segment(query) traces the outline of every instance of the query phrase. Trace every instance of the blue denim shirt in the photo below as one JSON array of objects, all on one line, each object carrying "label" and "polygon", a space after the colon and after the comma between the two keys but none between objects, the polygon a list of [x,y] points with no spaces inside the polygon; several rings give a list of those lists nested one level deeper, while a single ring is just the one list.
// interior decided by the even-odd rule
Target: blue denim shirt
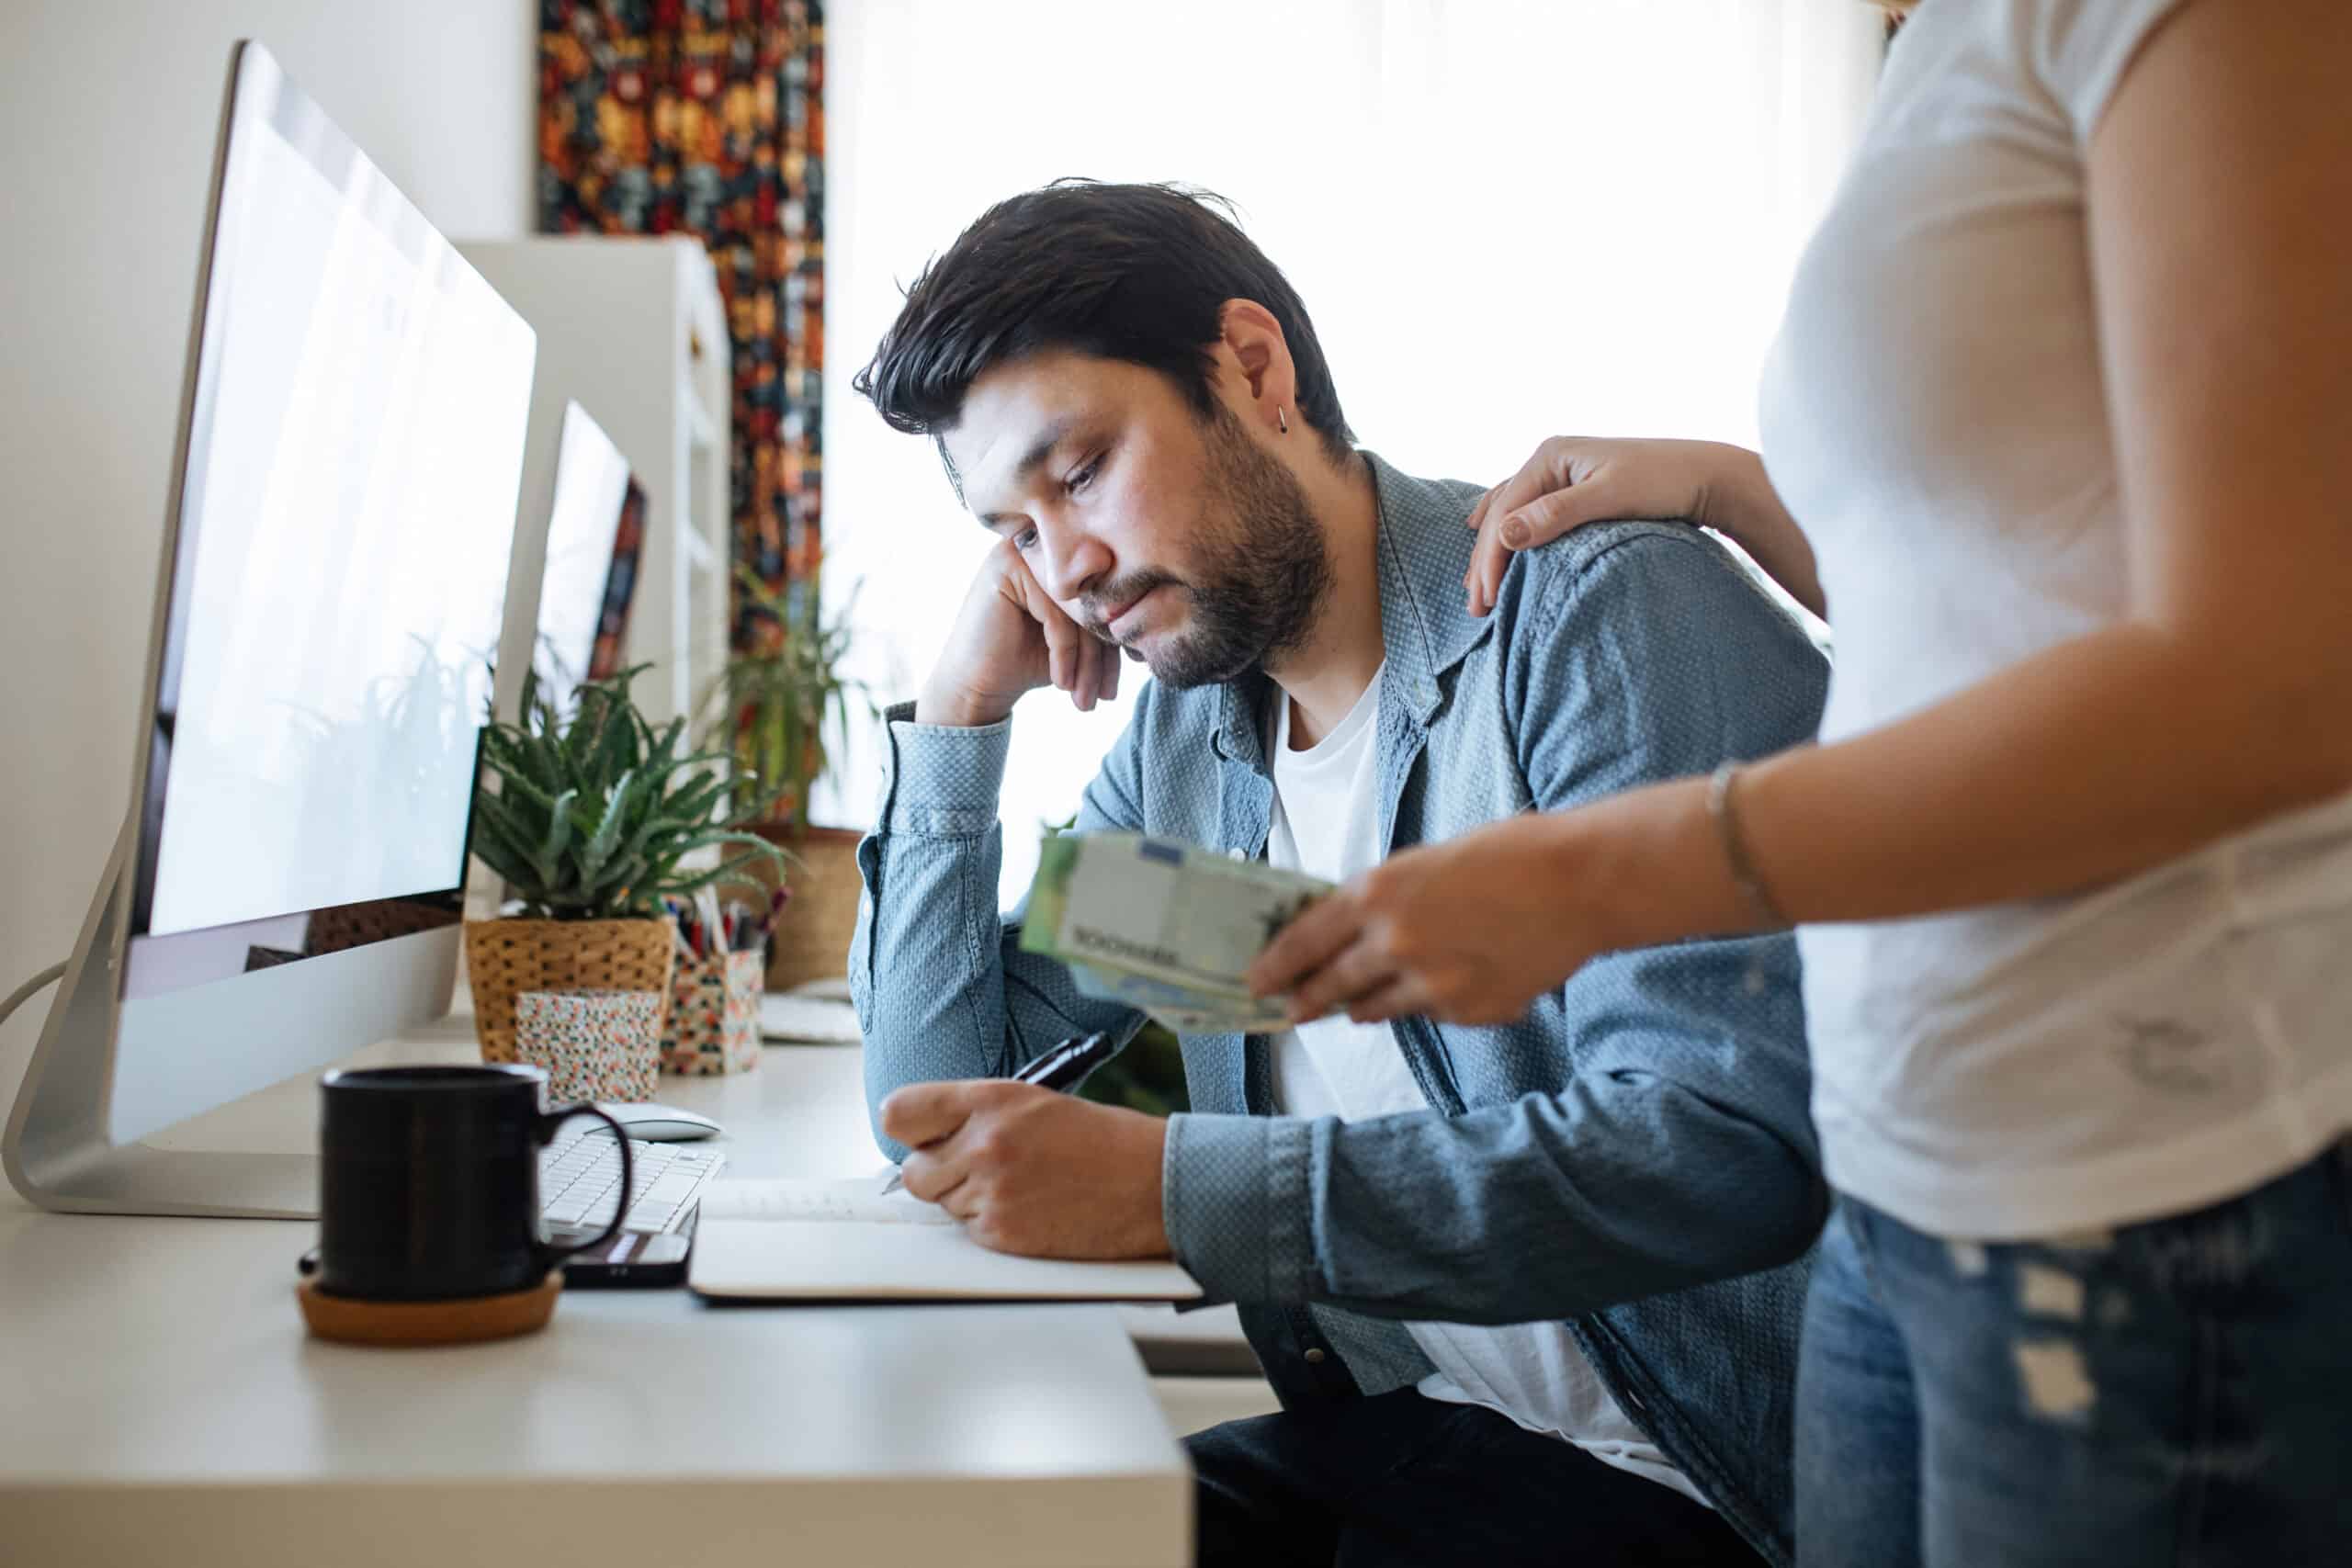
[{"label": "blue denim shirt", "polygon": [[[1805,1256],[1827,1212],[1807,1110],[1808,1078],[1793,941],[1780,937],[1697,942],[1603,956],[1501,1028],[1396,1021],[1396,1041],[1433,1110],[1355,1122],[1272,1116],[1268,1042],[1228,1034],[1183,1041],[1192,1111],[1170,1122],[1163,1215],[1175,1254],[1214,1295],[1233,1299],[1272,1383],[1286,1404],[1385,1392],[1430,1371],[1398,1320],[1564,1321],[1620,1405],[1761,1552],[1783,1562],[1791,1543],[1790,1417]],[[1589,527],[1515,560],[1488,618],[1469,615],[1461,584],[1475,536],[1463,525],[1478,488],[1408,478],[1367,454],[1378,489],[1384,665],[1378,699],[1379,810],[1390,850],[1444,839],[1531,808],[1554,809],[1785,748],[1813,736],[1826,691],[1826,664],[1796,624],[1713,540],[1683,525],[1632,522]],[[1059,964],[1018,950],[1019,913],[999,915],[999,795],[1010,728],[922,727],[895,713],[880,826],[860,847],[866,895],[851,965],[871,1105],[905,1082],[1009,1074],[1070,1033],[1138,1028],[1139,1015],[1080,995]],[[1271,682],[1254,678],[1183,692],[1148,683],[1084,798],[1077,828],[1143,830],[1262,858],[1273,793],[1263,741]]]}]

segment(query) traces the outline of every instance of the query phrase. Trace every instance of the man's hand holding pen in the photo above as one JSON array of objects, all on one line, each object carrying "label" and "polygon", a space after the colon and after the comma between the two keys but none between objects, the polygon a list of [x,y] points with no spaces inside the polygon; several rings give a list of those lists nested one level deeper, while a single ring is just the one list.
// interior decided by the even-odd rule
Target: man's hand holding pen
[{"label": "man's hand holding pen", "polygon": [[881,1105],[882,1131],[911,1150],[901,1167],[905,1190],[957,1215],[974,1239],[993,1249],[1021,1255],[1081,1259],[1165,1258],[1171,1251],[1162,1219],[1162,1164],[1166,1121],[1006,1078],[915,1083],[894,1091]]}]

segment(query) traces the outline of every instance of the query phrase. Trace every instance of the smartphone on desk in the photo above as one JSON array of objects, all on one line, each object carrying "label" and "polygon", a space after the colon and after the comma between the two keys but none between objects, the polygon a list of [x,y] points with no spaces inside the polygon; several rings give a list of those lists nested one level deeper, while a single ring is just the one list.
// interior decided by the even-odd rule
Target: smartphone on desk
[{"label": "smartphone on desk", "polygon": [[[685,1280],[693,1234],[698,1217],[698,1208],[669,1231],[652,1234],[623,1232],[603,1247],[573,1253],[562,1264],[566,1289],[647,1289],[682,1286]],[[549,1240],[559,1247],[592,1236],[602,1227],[549,1226]]]}]

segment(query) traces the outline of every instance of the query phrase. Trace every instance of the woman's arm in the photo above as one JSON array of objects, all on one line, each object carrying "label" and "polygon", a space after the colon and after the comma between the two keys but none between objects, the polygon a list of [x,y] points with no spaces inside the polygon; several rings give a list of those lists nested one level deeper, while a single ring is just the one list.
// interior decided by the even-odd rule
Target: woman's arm
[{"label": "woman's arm", "polygon": [[1736,446],[1695,440],[1555,437],[1544,442],[1518,473],[1483,496],[1467,521],[1481,536],[1464,582],[1472,614],[1484,616],[1493,609],[1511,553],[1542,546],[1587,523],[1628,518],[1689,520],[1731,538],[1789,594],[1816,616],[1826,616],[1826,605],[1810,544],[1774,491],[1757,454]]},{"label": "woman's arm", "polygon": [[[2131,613],[2115,626],[2047,650],[1928,710],[1849,741],[1783,754],[1742,775],[1737,815],[1761,881],[1788,917],[1805,921],[1878,919],[2070,892],[2145,870],[2263,819],[2352,791],[2352,295],[2343,276],[2352,248],[2352,118],[2341,110],[2341,85],[2352,76],[2352,19],[2328,0],[2278,0],[2262,6],[2192,4],[2153,37],[2113,98],[2089,150],[2091,256],[2129,546]],[[1306,1008],[1380,994],[1379,1013],[1431,1010],[1445,1017],[1516,1016],[1529,974],[1566,975],[1593,953],[1751,924],[1698,782],[1647,788],[1560,817],[1522,818],[1394,861],[1296,923],[1252,976],[1270,991],[1297,988]],[[1447,896],[1451,863],[1525,866],[1532,856],[1555,872],[1479,899]],[[1516,908],[1539,881],[1550,902],[1539,919]],[[1507,978],[1491,954],[1514,944],[1523,951]]]},{"label": "woman's arm", "polygon": [[1745,820],[1763,876],[1798,919],[1871,919],[2065,892],[2148,868],[2259,820],[2352,790],[2352,121],[2342,94],[2352,67],[2352,19],[2332,0],[2290,0],[2264,6],[2189,5],[2152,38],[2117,91],[2089,148],[2087,200],[2093,280],[2131,562],[2131,614],[2119,625],[2049,651],[1904,724],[1758,768],[1742,787]]}]

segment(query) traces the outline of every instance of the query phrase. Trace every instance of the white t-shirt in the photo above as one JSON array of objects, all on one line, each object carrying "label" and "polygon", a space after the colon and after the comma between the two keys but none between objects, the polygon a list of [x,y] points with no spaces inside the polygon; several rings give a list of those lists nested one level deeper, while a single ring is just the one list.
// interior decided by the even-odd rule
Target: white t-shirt
[{"label": "white t-shirt", "polygon": [[[1565,1327],[1552,1323],[1491,1327],[1411,1322],[1405,1325],[1436,1370],[1418,1385],[1425,1397],[1492,1408],[1528,1430],[1560,1437],[1611,1465],[1653,1479],[1702,1503],[1706,1500],[1622,1411]],[[1379,862],[1384,853],[1377,803],[1377,674],[1348,716],[1310,750],[1289,750],[1290,703],[1276,689],[1270,750],[1275,794],[1267,844],[1270,863],[1340,882]],[[1388,1024],[1354,1024],[1342,1015],[1305,1024],[1272,1038],[1275,1109],[1284,1114],[1356,1119],[1430,1109]]]},{"label": "white t-shirt", "polygon": [[[2085,218],[2086,148],[2103,110],[2142,46],[2181,0],[1929,0],[1896,39],[1857,158],[1801,265],[1762,387],[1763,447],[1771,479],[1817,549],[1838,652],[1822,736],[1832,741],[1889,723],[2128,613],[2126,542],[2101,367]],[[1800,933],[1821,1146],[1832,1183],[1920,1228],[1952,1236],[2015,1239],[2111,1225],[2211,1204],[2306,1161],[2352,1121],[2352,798],[2269,822],[2143,875],[2089,894],[1905,920],[1808,927]]]}]

